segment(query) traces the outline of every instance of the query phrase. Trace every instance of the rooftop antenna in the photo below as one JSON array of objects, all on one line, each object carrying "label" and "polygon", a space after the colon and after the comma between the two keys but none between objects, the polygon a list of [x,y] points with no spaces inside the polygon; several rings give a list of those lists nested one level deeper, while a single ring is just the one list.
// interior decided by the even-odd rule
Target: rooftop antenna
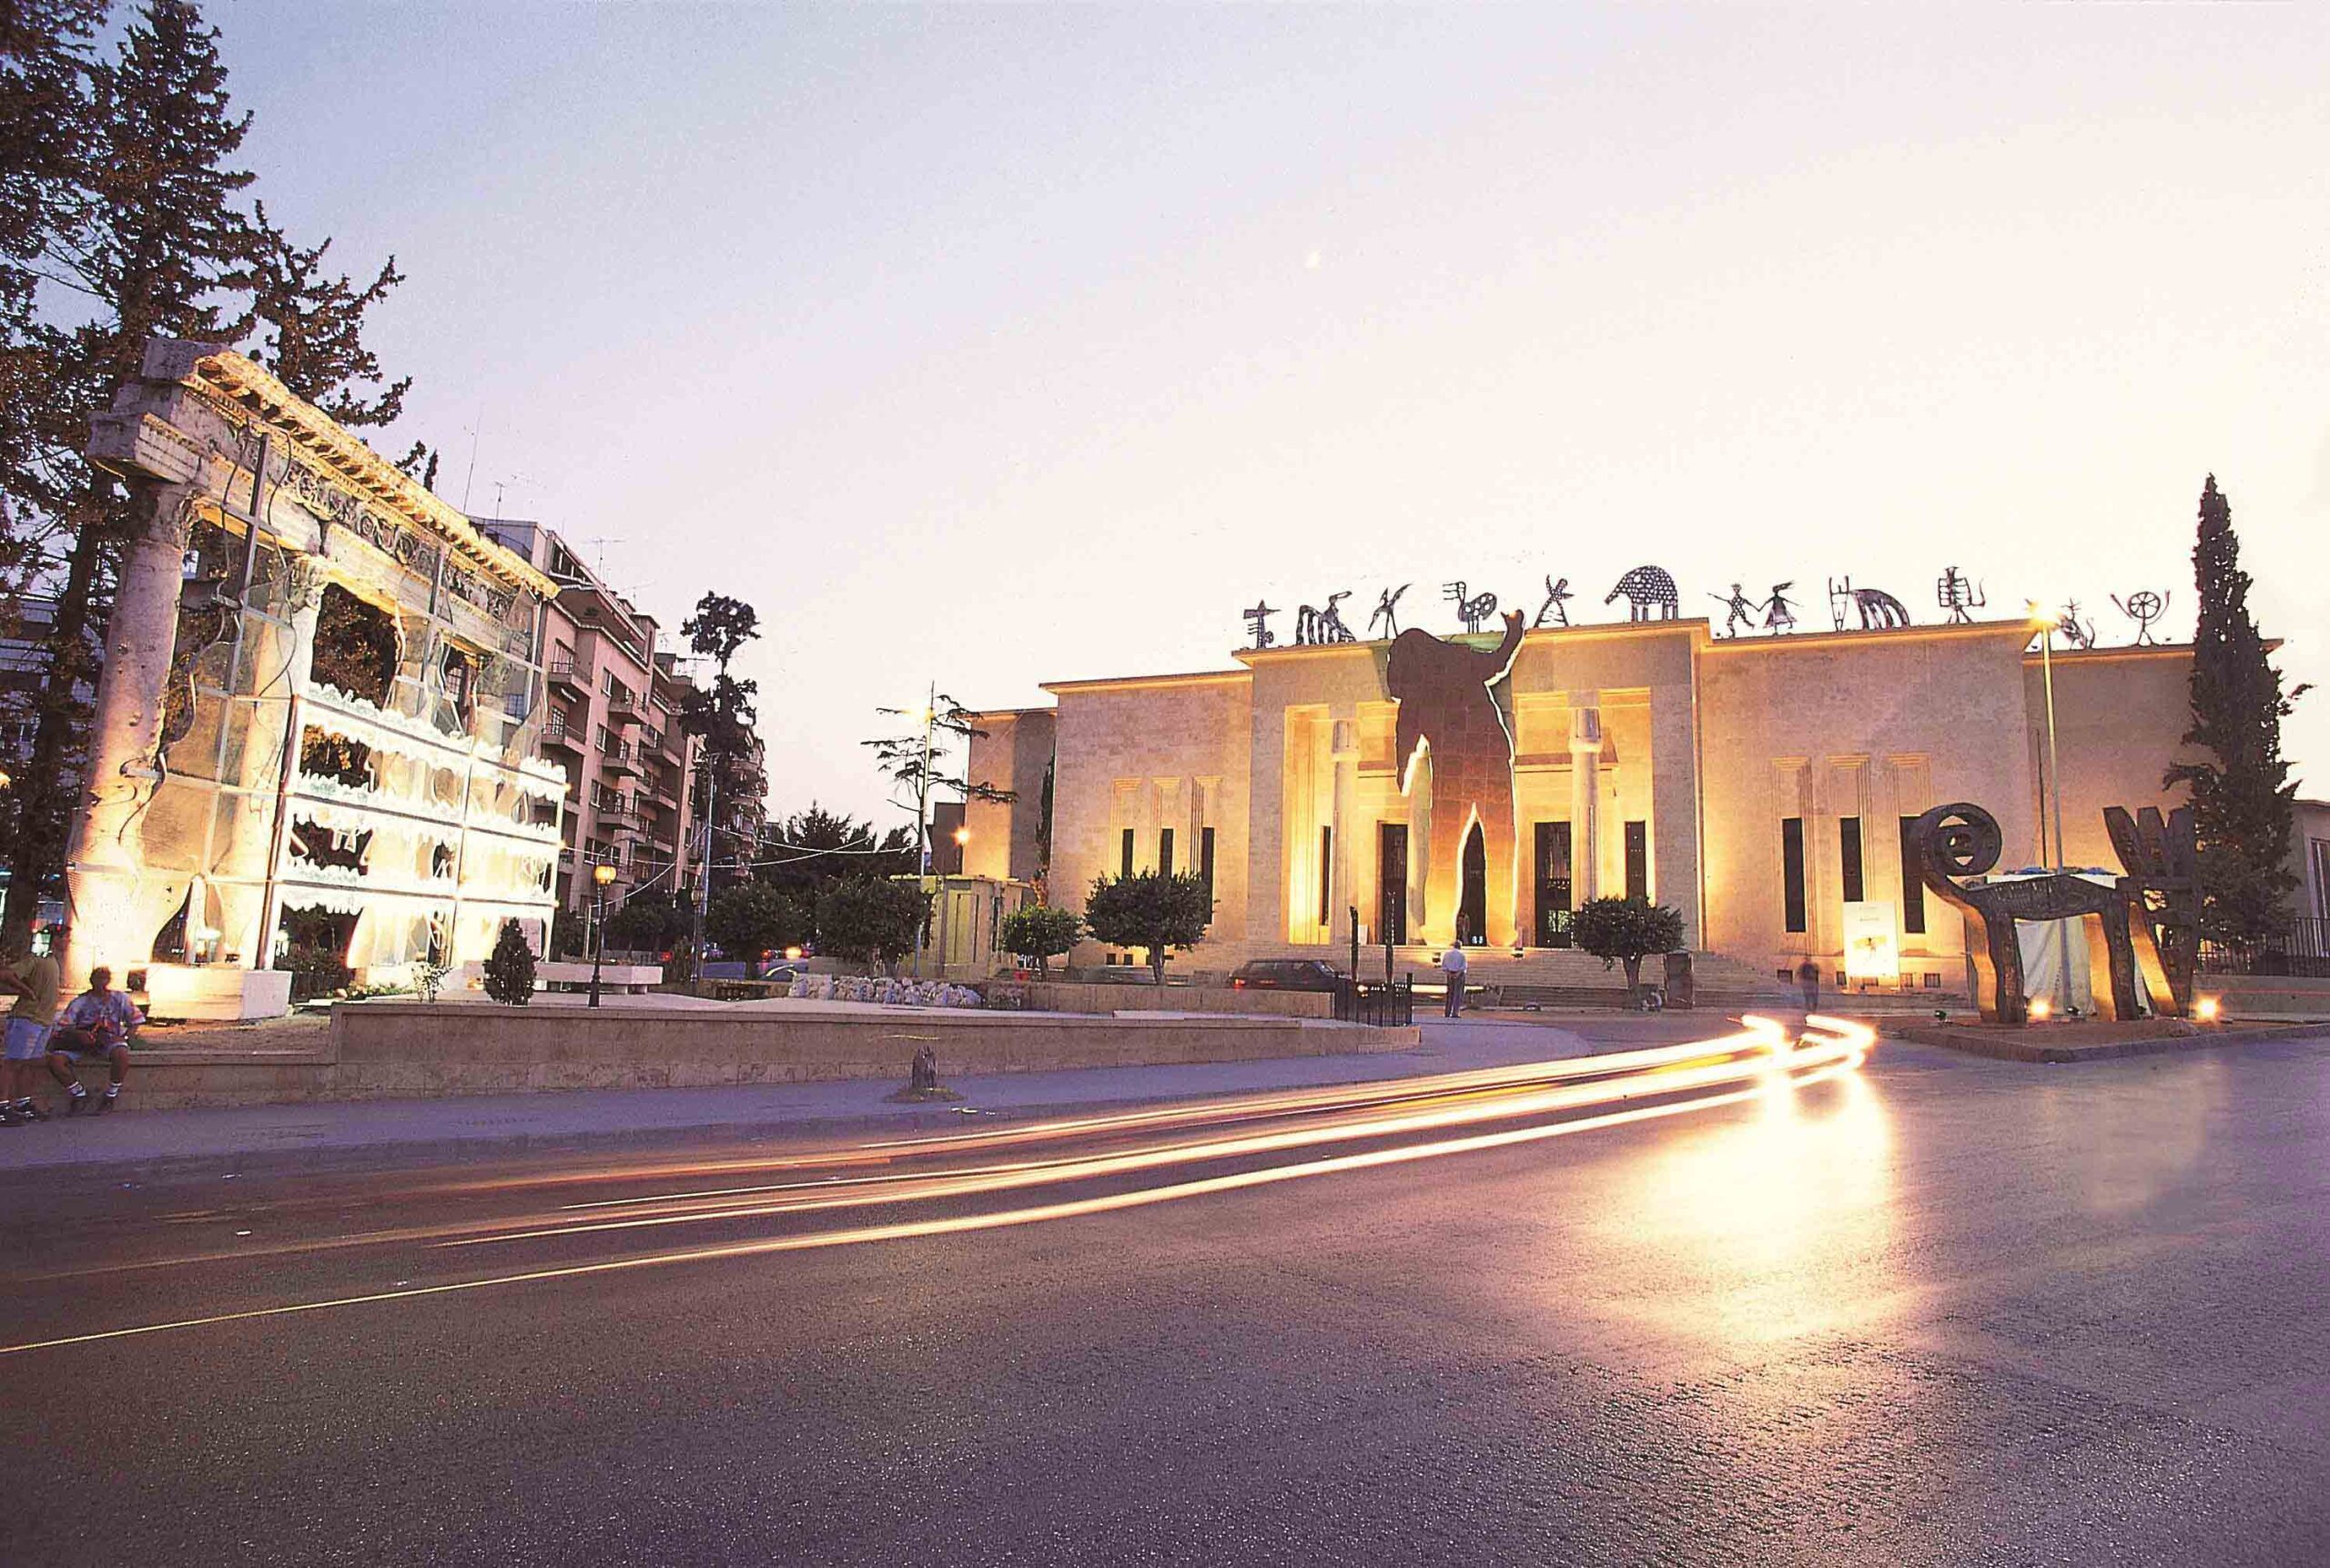
[{"label": "rooftop antenna", "polygon": [[482,423],[481,409],[476,422],[470,429],[472,443],[464,486],[461,510],[464,514],[468,513],[476,464],[480,434]]},{"label": "rooftop antenna", "polygon": [[619,536],[591,536],[582,541],[596,548],[593,569],[594,573],[603,581],[605,575],[604,558],[606,545],[623,541]]}]

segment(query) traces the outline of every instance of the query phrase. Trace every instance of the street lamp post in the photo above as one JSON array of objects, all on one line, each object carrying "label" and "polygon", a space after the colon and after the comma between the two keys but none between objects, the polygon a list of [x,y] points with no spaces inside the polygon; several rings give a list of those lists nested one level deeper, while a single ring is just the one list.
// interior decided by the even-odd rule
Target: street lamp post
[{"label": "street lamp post", "polygon": [[593,867],[593,878],[594,885],[594,936],[593,966],[587,1005],[593,1008],[600,1007],[601,976],[604,946],[605,909],[606,892],[616,875],[614,866],[603,861]]},{"label": "street lamp post", "polygon": [[[2055,703],[2051,674],[2051,636],[2057,623],[2032,601],[2029,606],[2032,621],[2040,632],[2042,653],[2042,683],[2047,735],[2047,797],[2041,805],[2041,855],[2046,855],[2049,844],[2045,817],[2051,809],[2053,819],[2051,870],[2061,875],[2065,869],[2060,773]],[[2068,921],[2057,921],[2059,957],[2055,989],[2059,1011],[2067,1011],[2070,998]]]}]

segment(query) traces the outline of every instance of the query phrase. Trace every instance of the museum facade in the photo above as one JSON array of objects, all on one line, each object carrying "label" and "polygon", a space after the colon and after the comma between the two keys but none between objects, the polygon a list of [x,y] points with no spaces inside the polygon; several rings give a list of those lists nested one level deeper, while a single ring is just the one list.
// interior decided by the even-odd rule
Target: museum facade
[{"label": "museum facade", "polygon": [[[1958,916],[1920,888],[1907,825],[1935,804],[1975,801],[2001,822],[2008,866],[2051,862],[2051,793],[2060,784],[2065,862],[2114,866],[2102,807],[2175,804],[2161,785],[2188,722],[2189,646],[2039,651],[2022,620],[1726,638],[1697,618],[1526,630],[1513,617],[1501,632],[1244,649],[1224,671],[1047,683],[1051,706],[982,714],[968,775],[1016,794],[967,806],[967,874],[1045,882],[1053,903],[1078,909],[1094,878],[1156,867],[1197,872],[1211,884],[1217,910],[1205,944],[1178,968],[1219,973],[1252,956],[1393,945],[1410,963],[1454,938],[1494,950],[1553,953],[1570,946],[1570,914],[1590,897],[1635,893],[1680,912],[1688,946],[1772,973],[1808,956],[1841,973],[1849,947],[1879,958],[1900,986],[1962,988],[1966,943]],[[1119,957],[1088,942],[1071,961],[1094,966]],[[2060,781],[2048,767],[2050,684]],[[1048,863],[1043,846],[1046,770],[1051,771]]]}]

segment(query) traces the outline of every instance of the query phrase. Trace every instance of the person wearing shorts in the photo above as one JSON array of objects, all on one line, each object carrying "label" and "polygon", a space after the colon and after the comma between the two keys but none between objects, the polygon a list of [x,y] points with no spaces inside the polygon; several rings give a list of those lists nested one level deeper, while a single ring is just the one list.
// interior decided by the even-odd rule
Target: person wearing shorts
[{"label": "person wearing shorts", "polygon": [[[5,1067],[0,1068],[0,1126],[48,1119],[33,1100],[38,1065],[47,1054],[49,1028],[56,1014],[60,980],[56,959],[32,952],[30,935],[17,939],[0,965],[0,988],[16,993],[5,1022]],[[31,932],[39,932],[45,924],[35,916]]]},{"label": "person wearing shorts", "polygon": [[[91,970],[89,988],[66,1007],[52,1035],[47,1060],[51,1074],[68,1090],[67,1116],[91,1109],[98,1115],[114,1109],[129,1067],[128,1041],[146,1019],[126,994],[111,989],[112,972],[99,965]],[[87,1057],[104,1059],[109,1067],[109,1083],[92,1107],[91,1098],[78,1079],[76,1065]]]}]

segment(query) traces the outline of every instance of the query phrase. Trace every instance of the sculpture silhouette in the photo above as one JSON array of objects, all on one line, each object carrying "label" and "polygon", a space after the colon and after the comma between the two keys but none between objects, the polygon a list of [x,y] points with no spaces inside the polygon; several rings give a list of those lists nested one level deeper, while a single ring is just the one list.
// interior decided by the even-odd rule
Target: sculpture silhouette
[{"label": "sculpture silhouette", "polygon": [[1847,606],[1857,609],[1861,631],[1909,626],[1911,619],[1905,606],[1896,598],[1883,590],[1853,588],[1849,575],[1841,580],[1830,578],[1829,587],[1835,629],[1843,631]]},{"label": "sculpture silhouette", "polygon": [[1606,598],[1606,605],[1614,602],[1623,594],[1630,602],[1630,620],[1638,622],[1656,619],[1669,620],[1677,618],[1679,609],[1677,591],[1672,576],[1659,567],[1646,565],[1626,572]]},{"label": "sculpture silhouette", "polygon": [[1418,930],[1434,942],[1453,937],[1461,900],[1464,846],[1475,822],[1483,833],[1487,937],[1497,945],[1513,939],[1518,900],[1518,849],[1514,803],[1512,735],[1490,689],[1506,677],[1523,639],[1525,617],[1518,611],[1504,614],[1505,632],[1495,649],[1484,651],[1442,640],[1416,628],[1403,632],[1393,642],[1386,667],[1386,687],[1399,704],[1393,760],[1403,794],[1413,800],[1421,765],[1430,759],[1431,801],[1423,907]]}]

